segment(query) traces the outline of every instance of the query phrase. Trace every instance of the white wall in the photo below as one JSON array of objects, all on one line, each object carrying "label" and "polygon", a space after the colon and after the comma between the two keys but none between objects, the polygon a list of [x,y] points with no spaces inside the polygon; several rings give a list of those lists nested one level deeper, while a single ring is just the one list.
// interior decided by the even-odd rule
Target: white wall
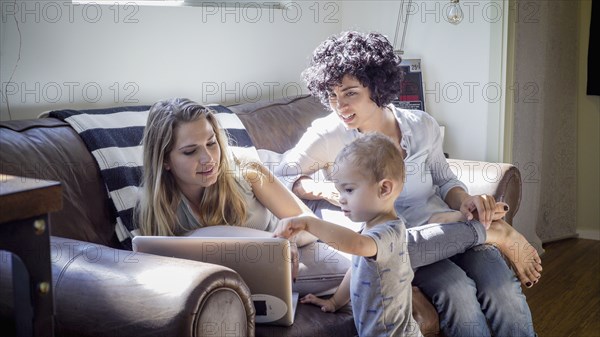
[{"label": "white wall", "polygon": [[[425,100],[426,110],[436,118],[439,123],[446,126],[445,150],[453,158],[494,161],[502,160],[502,128],[503,110],[501,105],[504,98],[502,79],[502,46],[504,13],[506,9],[503,1],[460,1],[465,17],[461,24],[454,26],[445,20],[445,8],[451,3],[447,0],[430,0],[422,1],[414,0],[409,8],[409,19],[404,48],[404,58],[421,58],[425,87]],[[366,31],[378,31],[386,35],[393,42],[400,1],[345,1],[343,7],[342,28]]]},{"label": "white wall", "polygon": [[[46,109],[85,108],[133,104],[149,104],[164,97],[183,96],[206,103],[215,102],[231,103],[292,95],[305,88],[300,76],[313,49],[326,37],[343,29],[374,30],[382,32],[393,40],[400,1],[291,1],[287,11],[265,8],[259,12],[254,7],[259,1],[242,8],[72,5],[67,1],[46,1],[0,0],[2,5],[0,43],[0,79],[8,101],[3,97],[0,106],[0,121],[9,119],[8,108],[13,119],[33,118]],[[494,102],[502,72],[502,14],[494,11],[504,6],[502,1],[461,1],[466,19],[456,27],[445,21],[443,11],[450,1],[413,1],[405,46],[405,58],[420,57],[424,69],[427,111],[446,127],[445,151],[455,158],[496,161],[501,157],[501,102]],[[15,19],[21,34],[20,61],[16,63],[19,51],[19,36]]]},{"label": "white wall", "polygon": [[[9,120],[9,107],[12,119],[34,118],[41,112],[49,109],[102,107],[132,104],[150,104],[159,99],[169,97],[186,97],[207,103],[214,102],[232,103],[292,95],[305,88],[300,76],[313,49],[326,37],[340,31],[341,12],[339,3],[329,1],[327,6],[313,2],[294,2],[287,11],[265,7],[259,12],[254,6],[260,1],[238,9],[227,7],[177,7],[94,5],[74,5],[67,1],[15,1],[1,0],[1,75],[2,89],[6,89],[8,101],[2,96],[0,120]],[[20,61],[16,62],[19,52],[19,29],[21,34]],[[10,80],[15,63],[18,67]]]}]

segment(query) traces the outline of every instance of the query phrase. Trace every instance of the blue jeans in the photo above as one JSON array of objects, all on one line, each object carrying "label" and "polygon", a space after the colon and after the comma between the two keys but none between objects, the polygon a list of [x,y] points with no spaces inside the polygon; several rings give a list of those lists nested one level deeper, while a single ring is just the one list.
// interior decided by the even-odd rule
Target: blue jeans
[{"label": "blue jeans", "polygon": [[[412,268],[416,269],[413,282],[433,303],[440,317],[440,326],[446,337],[484,337],[493,335],[497,337],[516,337],[535,336],[530,309],[522,292],[520,283],[514,273],[508,266],[501,254],[495,247],[483,244],[486,238],[485,227],[477,221],[468,221],[444,224],[428,224],[407,229],[407,249],[409,253]],[[324,200],[307,202],[308,206],[322,219],[356,230],[360,229],[360,225],[347,219],[337,207]]]},{"label": "blue jeans", "polygon": [[418,269],[415,273],[413,284],[419,287],[432,301],[440,316],[440,328],[447,337],[484,337],[493,335],[497,337],[522,336],[535,336],[530,309],[521,290],[521,286],[513,271],[509,268],[501,254],[495,247],[488,245],[482,245],[470,249],[463,253],[455,256]]}]

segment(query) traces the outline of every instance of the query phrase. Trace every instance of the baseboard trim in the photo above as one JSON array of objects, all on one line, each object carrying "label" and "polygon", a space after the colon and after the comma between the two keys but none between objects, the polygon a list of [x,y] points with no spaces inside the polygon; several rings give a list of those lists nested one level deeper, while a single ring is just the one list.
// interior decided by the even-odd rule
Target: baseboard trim
[{"label": "baseboard trim", "polygon": [[579,238],[584,239],[596,240],[600,241],[600,230],[577,230],[577,234],[579,235]]},{"label": "baseboard trim", "polygon": [[542,243],[545,244],[563,240],[568,239],[574,238],[578,238],[579,237],[577,233],[572,233],[574,234],[568,234],[563,236],[555,237],[550,238],[542,240]]}]

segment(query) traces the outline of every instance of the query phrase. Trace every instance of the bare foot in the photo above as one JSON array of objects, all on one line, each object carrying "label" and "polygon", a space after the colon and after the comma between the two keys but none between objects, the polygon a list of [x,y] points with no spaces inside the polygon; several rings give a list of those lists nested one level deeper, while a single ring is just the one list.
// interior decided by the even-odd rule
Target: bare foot
[{"label": "bare foot", "polygon": [[501,251],[511,264],[515,273],[523,285],[529,288],[538,282],[542,271],[541,260],[535,248],[528,242],[524,236],[503,220],[495,220],[491,225],[487,232],[487,239],[486,243],[494,244]]}]

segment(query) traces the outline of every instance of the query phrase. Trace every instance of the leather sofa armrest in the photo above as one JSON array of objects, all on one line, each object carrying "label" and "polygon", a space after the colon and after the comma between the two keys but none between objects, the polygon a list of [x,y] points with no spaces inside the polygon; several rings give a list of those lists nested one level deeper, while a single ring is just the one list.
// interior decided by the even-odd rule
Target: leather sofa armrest
[{"label": "leather sofa armrest", "polygon": [[[55,334],[62,336],[220,336],[228,335],[254,336],[254,321],[255,313],[249,289],[238,274],[226,267],[200,262],[126,251],[91,243],[58,237],[51,237],[51,252],[54,302],[55,306]],[[11,270],[2,266],[3,273]]]},{"label": "leather sofa armrest", "polygon": [[495,163],[479,161],[469,161],[454,159],[447,159],[452,170],[462,182],[466,184],[470,194],[486,194],[493,195],[497,201],[504,201],[509,205],[510,209],[504,218],[508,223],[512,223],[512,221],[519,208],[522,190],[520,170],[515,166],[507,163]]}]

